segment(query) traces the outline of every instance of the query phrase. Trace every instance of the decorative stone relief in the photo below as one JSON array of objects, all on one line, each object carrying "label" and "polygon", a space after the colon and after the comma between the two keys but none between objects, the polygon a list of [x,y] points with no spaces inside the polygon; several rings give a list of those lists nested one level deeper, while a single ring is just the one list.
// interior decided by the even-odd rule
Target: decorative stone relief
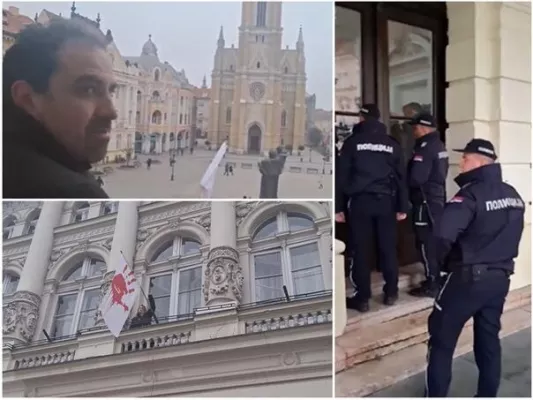
[{"label": "decorative stone relief", "polygon": [[293,353],[285,353],[282,358],[283,364],[286,366],[291,366],[300,364],[300,361],[298,356],[296,353],[292,352]]},{"label": "decorative stone relief", "polygon": [[137,250],[160,228],[158,227],[156,228],[149,228],[151,229],[142,228],[138,230],[136,246],[136,250]]},{"label": "decorative stone relief", "polygon": [[211,226],[211,218],[210,214],[206,214],[195,219],[192,221],[194,222],[201,226],[209,232],[210,232]]},{"label": "decorative stone relief", "polygon": [[80,232],[70,235],[59,237],[54,241],[54,245],[58,245],[64,243],[70,242],[71,241],[76,242],[80,242],[86,239],[99,235],[107,233],[111,233],[115,230],[114,220],[113,223],[108,226],[105,226],[100,228],[89,230],[84,230]]},{"label": "decorative stone relief", "polygon": [[162,220],[167,220],[173,217],[204,209],[209,209],[211,203],[205,202],[198,202],[192,203],[189,202],[185,203],[180,203],[174,207],[158,213],[153,211],[147,215],[141,215],[139,219],[139,225],[141,226],[147,223]]},{"label": "decorative stone relief", "polygon": [[23,342],[30,342],[35,332],[36,327],[39,315],[39,308],[41,301],[40,297],[33,293],[28,291],[18,291],[13,296],[13,300],[4,307],[3,318],[3,332],[4,338],[13,339]]},{"label": "decorative stone relief", "polygon": [[24,247],[6,248],[3,249],[3,255],[6,256],[19,254],[23,253],[27,253],[29,250],[29,246],[22,246]]},{"label": "decorative stone relief", "polygon": [[43,202],[22,202],[17,201],[13,202],[3,202],[3,214],[6,215],[12,214],[17,212],[18,211],[30,209],[40,208],[42,203]]},{"label": "decorative stone relief", "polygon": [[259,101],[264,97],[266,90],[265,86],[263,83],[259,82],[254,82],[250,84],[250,95],[254,101],[258,102]]},{"label": "decorative stone relief", "polygon": [[101,242],[100,243],[101,246],[105,248],[109,251],[111,250],[111,248],[113,239],[112,237],[107,239],[106,239]]},{"label": "decorative stone relief", "polygon": [[240,302],[242,295],[242,291],[244,280],[243,272],[238,260],[239,258],[237,251],[230,247],[222,246],[213,249],[209,252],[207,266],[205,273],[203,289],[204,299],[207,305],[214,303],[222,303],[234,301]]},{"label": "decorative stone relief", "polygon": [[243,203],[237,204],[236,209],[236,223],[238,227],[241,223],[251,211],[257,207],[259,203],[257,202],[245,202]]}]

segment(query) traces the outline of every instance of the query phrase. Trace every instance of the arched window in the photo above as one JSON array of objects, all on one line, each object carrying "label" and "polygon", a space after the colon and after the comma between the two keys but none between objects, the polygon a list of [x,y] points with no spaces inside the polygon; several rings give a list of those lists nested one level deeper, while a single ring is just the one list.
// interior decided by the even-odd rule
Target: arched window
[{"label": "arched window", "polygon": [[161,124],[162,119],[162,115],[160,111],[157,110],[153,112],[152,117],[152,123],[155,124]]},{"label": "arched window", "polygon": [[139,124],[141,121],[141,116],[140,111],[137,111],[136,114],[136,124]]},{"label": "arched window", "polygon": [[159,69],[156,69],[154,73],[154,79],[156,82],[159,81],[160,76],[160,72]]},{"label": "arched window", "polygon": [[3,219],[3,240],[6,240],[12,237],[14,227],[16,223],[16,220],[14,216],[9,216]]},{"label": "arched window", "polygon": [[82,202],[76,204],[73,210],[73,217],[72,222],[74,223],[83,221],[88,219],[90,206],[88,202]]},{"label": "arched window", "polygon": [[287,126],[286,125],[287,114],[285,110],[283,110],[281,114],[281,126],[283,127]]},{"label": "arched window", "polygon": [[[289,295],[295,296],[324,291],[325,287],[323,268],[320,255],[319,244],[319,237],[314,228],[314,222],[309,216],[299,213],[281,211],[275,216],[269,218],[259,225],[252,236],[252,250],[251,259],[254,278],[253,291],[254,301],[264,301],[284,298],[283,286],[286,286]],[[288,235],[286,241],[286,245],[280,248],[279,241],[276,235],[285,232],[302,232],[297,235]]]},{"label": "arched window", "polygon": [[38,220],[40,216],[40,209],[35,209],[29,216],[26,224],[25,233],[28,234],[33,234],[35,231]]},{"label": "arched window", "polygon": [[230,72],[233,72],[234,70],[234,66],[232,65],[230,65]]},{"label": "arched window", "polygon": [[152,100],[155,101],[159,101],[161,100],[160,95],[158,91],[154,91],[152,95]]},{"label": "arched window", "polygon": [[230,124],[231,123],[232,113],[231,107],[227,107],[226,112],[226,124]]},{"label": "arched window", "polygon": [[141,105],[142,98],[142,94],[141,91],[137,91],[137,107],[140,107]]},{"label": "arched window", "polygon": [[258,70],[261,66],[260,62],[257,62],[257,68]]},{"label": "arched window", "polygon": [[151,276],[149,293],[153,295],[156,305],[156,313],[159,320],[171,320],[179,315],[192,314],[195,308],[200,307],[201,303],[202,271],[200,243],[195,240],[181,237],[174,237],[161,244],[150,259],[152,264],[157,264],[157,269],[163,271]]},{"label": "arched window", "polygon": [[[65,274],[61,280],[58,290],[59,294],[54,318],[50,332],[52,337],[56,338],[68,336],[76,334],[76,332],[94,327],[96,320],[96,313],[101,301],[100,296],[100,292],[101,278],[106,269],[106,264],[102,259],[95,257],[87,257],[74,264],[70,270]],[[82,283],[77,284],[76,280],[84,278]]]},{"label": "arched window", "polygon": [[5,272],[3,275],[3,296],[11,295],[11,294],[15,293],[16,290],[20,279],[18,276],[13,273],[9,272]]},{"label": "arched window", "polygon": [[286,75],[289,71],[288,67],[286,66],[285,65],[284,72]]}]

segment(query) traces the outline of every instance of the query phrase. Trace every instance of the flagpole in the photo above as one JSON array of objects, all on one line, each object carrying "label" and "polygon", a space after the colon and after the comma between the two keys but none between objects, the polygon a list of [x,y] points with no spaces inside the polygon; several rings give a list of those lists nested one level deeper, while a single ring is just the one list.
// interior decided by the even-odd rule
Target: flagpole
[{"label": "flagpole", "polygon": [[[159,322],[155,313],[155,310],[153,310],[149,299],[146,295],[143,289],[141,284],[139,284],[139,289],[140,287],[141,292],[147,301],[148,303],[149,308],[152,312],[154,318],[157,324],[159,324]],[[133,268],[131,268],[128,264],[125,256],[121,249],[120,251],[121,255],[122,255],[124,260],[128,266],[133,272]]]}]

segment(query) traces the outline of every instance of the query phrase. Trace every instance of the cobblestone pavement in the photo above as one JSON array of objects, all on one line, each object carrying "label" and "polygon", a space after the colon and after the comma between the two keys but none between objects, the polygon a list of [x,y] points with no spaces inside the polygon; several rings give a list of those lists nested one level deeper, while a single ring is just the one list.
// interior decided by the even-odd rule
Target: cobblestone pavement
[{"label": "cobblestone pavement", "polygon": [[[214,151],[198,150],[192,155],[188,154],[177,156],[174,171],[174,181],[170,181],[171,171],[168,154],[150,157],[161,162],[152,165],[149,171],[145,163],[149,156],[139,155],[137,159],[143,163],[142,167],[129,169],[119,169],[117,165],[112,165],[115,171],[103,177],[104,183],[104,189],[111,198],[199,198],[201,192],[199,183],[215,153]],[[332,186],[331,164],[323,162],[320,154],[314,152],[309,163],[309,152],[305,151],[302,157],[304,162],[296,155],[287,157],[284,173],[280,177],[278,193],[278,198],[331,198]],[[219,167],[212,198],[241,198],[245,196],[258,199],[259,193],[261,176],[256,165],[262,158],[257,156],[228,154]],[[224,176],[224,165],[227,162],[235,163],[234,176]],[[298,169],[302,172],[289,172]]]}]

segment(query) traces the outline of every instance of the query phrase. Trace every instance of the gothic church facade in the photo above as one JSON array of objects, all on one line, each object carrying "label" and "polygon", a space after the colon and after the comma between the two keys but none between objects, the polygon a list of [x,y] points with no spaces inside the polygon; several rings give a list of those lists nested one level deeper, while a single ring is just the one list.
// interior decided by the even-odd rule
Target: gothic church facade
[{"label": "gothic church facade", "polygon": [[282,2],[243,2],[238,48],[233,47],[226,48],[222,26],[219,34],[212,75],[212,83],[208,137],[213,144],[220,144],[227,139],[230,153],[265,153],[279,146],[292,146],[293,150],[305,144],[306,94],[306,76],[303,34],[301,27],[295,49],[282,49],[282,37],[283,29],[281,25],[282,9]]}]

